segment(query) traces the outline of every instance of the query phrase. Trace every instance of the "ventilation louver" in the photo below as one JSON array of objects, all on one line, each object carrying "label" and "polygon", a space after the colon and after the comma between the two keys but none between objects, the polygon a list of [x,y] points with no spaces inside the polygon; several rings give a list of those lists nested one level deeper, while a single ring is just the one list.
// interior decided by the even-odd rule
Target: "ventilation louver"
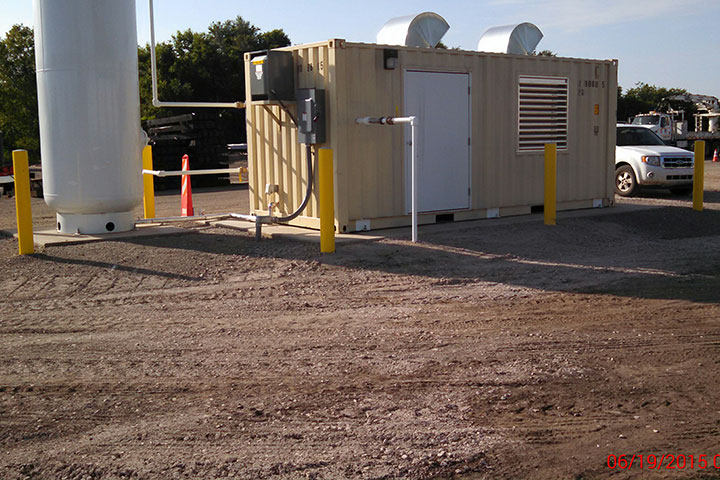
[{"label": "ventilation louver", "polygon": [[558,150],[566,150],[568,145],[568,79],[560,77],[530,76],[520,76],[518,91],[518,151],[543,151],[545,143],[555,143]]}]

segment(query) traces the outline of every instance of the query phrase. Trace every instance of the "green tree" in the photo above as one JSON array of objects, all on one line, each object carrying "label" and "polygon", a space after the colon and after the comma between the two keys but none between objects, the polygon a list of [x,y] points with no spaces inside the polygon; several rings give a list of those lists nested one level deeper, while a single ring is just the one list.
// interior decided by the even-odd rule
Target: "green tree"
[{"label": "green tree", "polygon": [[[617,119],[620,121],[627,121],[627,119],[640,113],[646,113],[661,107],[665,98],[677,94],[687,93],[686,89],[676,88],[670,88],[658,87],[640,82],[635,87],[627,90],[624,95],[619,87],[618,97]],[[696,108],[691,103],[675,103],[678,108],[683,108],[686,112],[686,118],[691,117]]]},{"label": "green tree", "polygon": [[[160,99],[167,101],[216,101],[220,102],[243,101],[245,96],[244,57],[245,52],[275,48],[290,45],[290,40],[284,32],[280,29],[264,32],[238,16],[236,19],[211,24],[207,32],[198,33],[191,30],[180,31],[171,37],[171,41],[158,44],[156,48],[158,75],[158,90]],[[142,117],[146,119],[183,113],[181,109],[158,109],[152,106],[150,55],[150,46],[139,47],[140,88]]]},{"label": "green tree", "polygon": [[21,25],[14,25],[0,41],[0,131],[4,132],[4,152],[6,160],[13,149],[27,149],[32,163],[39,161],[39,134],[37,104],[37,94],[35,70],[34,36],[31,28]]},{"label": "green tree", "polygon": [[[274,48],[290,45],[290,40],[281,29],[264,32],[238,17],[234,20],[213,23],[207,32],[197,33],[190,30],[176,32],[170,42],[158,44],[156,49],[159,75],[158,87],[161,99],[171,101],[227,101],[244,100],[244,52]],[[39,161],[39,129],[35,64],[34,34],[31,28],[21,25],[14,25],[0,41],[0,129],[4,134],[4,152],[7,159],[13,149],[28,149],[32,163]],[[182,113],[173,109],[161,110],[152,106],[150,55],[149,44],[138,49],[140,93],[142,114],[145,119]],[[232,111],[223,115],[233,121],[235,131],[243,131],[242,124],[244,117],[242,112]]]}]

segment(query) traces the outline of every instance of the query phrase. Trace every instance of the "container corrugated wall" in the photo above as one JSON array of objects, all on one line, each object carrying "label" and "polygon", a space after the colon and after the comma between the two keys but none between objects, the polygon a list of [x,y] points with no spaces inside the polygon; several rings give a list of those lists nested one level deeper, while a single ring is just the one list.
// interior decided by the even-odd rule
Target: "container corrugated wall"
[{"label": "container corrugated wall", "polygon": [[[383,69],[383,46],[347,43],[341,39],[322,43],[288,48],[294,54],[298,88],[325,88],[327,93],[328,146],[335,151],[336,220],[339,231],[355,231],[357,220],[370,220],[373,228],[406,224],[404,154],[405,127],[386,127],[355,125],[356,117],[403,115],[403,74],[407,70],[469,73],[471,83],[471,209],[456,212],[455,219],[485,217],[487,209],[499,209],[500,214],[529,213],[531,207],[543,203],[543,153],[518,151],[518,84],[520,76],[550,76],[568,78],[568,148],[558,152],[558,205],[559,209],[589,207],[601,200],[604,205],[612,204],[613,194],[612,174],[614,162],[617,77],[617,62],[395,47],[399,52],[399,66],[393,70]],[[253,211],[266,212],[268,199],[264,193],[265,183],[280,185],[278,199],[281,213],[291,212],[300,202],[306,185],[304,148],[298,144],[294,127],[278,106],[253,102],[247,111],[251,199]],[[315,194],[309,207],[296,224],[317,227],[317,200]],[[420,217],[422,221],[434,221],[434,213]]]},{"label": "container corrugated wall", "polygon": [[[307,186],[308,177],[305,146],[298,143],[297,129],[290,118],[276,102],[256,101],[247,103],[246,121],[247,126],[251,211],[259,213],[267,213],[269,201],[276,202],[276,213],[285,214],[292,213],[302,202]],[[332,41],[283,49],[292,51],[295,68],[295,88],[313,88],[328,89],[330,81],[328,73]],[[308,206],[297,222],[311,226],[320,225],[316,220],[319,214],[316,189],[314,190]],[[279,185],[279,193],[269,196],[264,193],[267,184]],[[286,102],[286,106],[294,112],[295,108],[294,102]],[[246,84],[249,85],[249,69],[246,67]],[[328,97],[328,111],[332,110],[332,100]],[[328,138],[332,138],[332,127],[328,126]],[[246,98],[252,98],[248,89]]]}]

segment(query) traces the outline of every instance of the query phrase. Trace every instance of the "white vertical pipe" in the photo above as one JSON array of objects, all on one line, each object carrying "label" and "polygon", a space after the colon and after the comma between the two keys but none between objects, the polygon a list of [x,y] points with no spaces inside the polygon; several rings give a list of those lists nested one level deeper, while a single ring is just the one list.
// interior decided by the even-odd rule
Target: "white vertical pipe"
[{"label": "white vertical pipe", "polygon": [[419,122],[416,117],[412,116],[410,121],[411,129],[411,182],[412,184],[411,189],[412,229],[412,242],[415,243],[418,241],[418,213],[417,190],[417,166],[416,129]]},{"label": "white vertical pipe", "polygon": [[158,97],[158,88],[157,84],[158,80],[157,70],[155,32],[154,23],[154,7],[153,0],[149,0],[150,39],[151,65],[152,93],[153,96],[152,101],[154,107],[185,108],[246,108],[243,102],[222,103],[224,102],[161,102]]},{"label": "white vertical pipe", "polygon": [[153,105],[158,99],[157,74],[156,54],[155,47],[156,44],[155,39],[154,16],[154,11],[153,0],[149,0],[149,10],[150,32],[151,66],[151,70]]},{"label": "white vertical pipe", "polygon": [[389,125],[402,124],[410,124],[411,128],[411,202],[412,224],[412,232],[411,236],[413,244],[418,241],[418,208],[417,193],[418,189],[417,184],[418,173],[417,168],[417,155],[419,151],[416,147],[417,132],[416,130],[420,119],[416,116],[410,116],[408,117],[366,117],[356,118],[356,123],[368,125],[373,124]]}]

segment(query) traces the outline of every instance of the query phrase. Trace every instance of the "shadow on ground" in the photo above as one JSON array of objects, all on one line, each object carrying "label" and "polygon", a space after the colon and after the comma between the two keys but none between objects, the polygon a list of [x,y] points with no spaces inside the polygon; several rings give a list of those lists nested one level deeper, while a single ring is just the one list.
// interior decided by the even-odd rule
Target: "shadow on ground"
[{"label": "shadow on ground", "polygon": [[[684,201],[691,205],[692,199],[692,193],[684,194],[685,195],[674,194],[667,189],[655,188],[646,188],[641,190],[637,193],[636,198],[647,199],[667,200],[674,201]],[[705,190],[703,198],[704,203],[711,204],[720,204],[720,191],[711,191]]]},{"label": "shadow on ground", "polygon": [[[248,235],[213,229],[177,236],[132,239],[123,242],[163,249],[172,249],[202,254],[317,261],[325,265],[422,277],[435,281],[440,285],[482,282],[492,282],[549,291],[610,294],[627,297],[674,299],[713,303],[720,302],[720,244],[720,211],[695,212],[686,208],[664,207],[659,208],[564,219],[555,227],[545,227],[540,221],[499,224],[457,223],[448,225],[447,231],[421,232],[422,243],[415,244],[402,240],[363,241],[339,246],[336,254],[320,255],[318,246],[286,239],[275,239],[256,242]],[[175,275],[170,272],[157,272],[160,276]],[[48,254],[43,260],[53,260]]]}]

